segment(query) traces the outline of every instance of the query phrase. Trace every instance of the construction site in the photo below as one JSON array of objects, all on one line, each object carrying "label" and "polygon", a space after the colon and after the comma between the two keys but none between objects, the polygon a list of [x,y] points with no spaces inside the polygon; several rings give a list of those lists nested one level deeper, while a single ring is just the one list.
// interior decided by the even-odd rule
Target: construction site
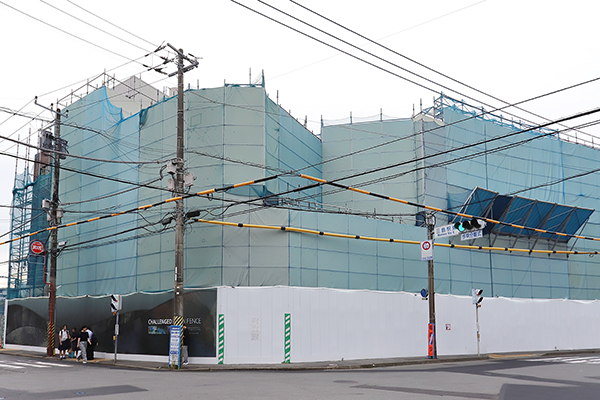
[{"label": "construction site", "polygon": [[[321,122],[321,132],[314,133],[267,95],[264,81],[254,84],[228,84],[214,88],[187,87],[182,98],[173,88],[156,89],[135,77],[121,81],[104,74],[59,101],[61,119],[51,130],[39,132],[39,143],[34,162],[15,172],[5,338],[7,346],[47,347],[48,295],[55,290],[56,324],[89,325],[100,338],[101,352],[111,353],[115,320],[109,309],[111,294],[123,295],[120,352],[125,356],[164,357],[176,296],[183,296],[183,317],[192,330],[191,362],[222,363],[284,362],[422,355],[427,349],[432,300],[435,304],[436,352],[444,355],[600,347],[593,328],[599,325],[600,274],[598,252],[599,218],[595,208],[600,187],[600,177],[587,171],[600,169],[599,144],[569,128],[554,130],[509,119],[496,112],[440,94],[431,105],[401,119],[382,116],[366,121]],[[61,160],[55,219],[50,211],[56,156]],[[51,231],[57,231],[55,282],[50,281]],[[463,223],[475,219],[481,228],[459,235]],[[177,142],[178,109],[183,115],[183,147]],[[434,258],[423,262],[422,245],[429,239]],[[480,309],[472,297],[473,289],[481,289],[485,298]],[[176,245],[177,218],[182,221],[182,249]],[[35,240],[47,249],[37,254],[30,249]],[[182,272],[178,277],[177,257],[183,257]]]}]

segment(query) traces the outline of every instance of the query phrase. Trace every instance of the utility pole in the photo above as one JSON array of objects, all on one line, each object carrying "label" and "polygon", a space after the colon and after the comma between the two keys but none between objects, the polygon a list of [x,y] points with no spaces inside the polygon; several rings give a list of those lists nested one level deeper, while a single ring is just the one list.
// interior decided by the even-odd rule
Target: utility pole
[{"label": "utility pole", "polygon": [[183,124],[184,108],[183,53],[181,48],[178,52],[177,69],[178,83],[177,106],[177,149],[176,180],[175,184],[176,196],[181,198],[175,201],[176,215],[175,256],[174,318],[173,320],[175,325],[182,325],[184,312],[183,308],[183,296],[184,278],[183,274],[184,260],[184,206],[182,197],[184,193],[184,129]]},{"label": "utility pole", "polygon": [[[432,258],[431,260],[428,260],[428,293],[429,297],[428,301],[429,305],[429,323],[433,325],[433,356],[430,358],[437,358],[436,322],[435,307],[434,271],[434,262]],[[426,211],[427,236],[428,240],[433,240],[435,224],[435,217],[431,211]]]},{"label": "utility pole", "polygon": [[60,162],[60,155],[56,152],[62,150],[60,135],[60,126],[61,110],[57,107],[55,117],[55,124],[54,147],[55,152],[53,154],[54,163],[53,168],[53,188],[50,212],[50,226],[55,229],[50,230],[50,260],[49,283],[50,288],[49,297],[48,320],[48,341],[47,356],[54,356],[55,346],[55,323],[56,301],[56,283],[57,261],[58,243],[56,226],[58,225],[58,219],[57,215],[59,200],[58,196],[59,192]]},{"label": "utility pole", "polygon": [[[60,159],[67,157],[57,152],[65,153],[67,146],[67,142],[60,138],[61,110],[58,108],[54,111],[52,103],[50,108],[44,106],[38,103],[36,95],[34,103],[39,106],[48,110],[55,114],[55,123],[54,121],[55,133],[53,139],[54,146],[46,145],[41,146],[53,149],[53,184],[52,199],[50,203],[49,218],[51,231],[50,232],[50,266],[48,274],[49,296],[47,330],[48,337],[47,346],[47,356],[54,356],[55,346],[55,330],[56,308],[56,279],[58,250],[57,227],[63,211],[58,209],[59,200]],[[46,275],[43,280],[46,282]]]},{"label": "utility pole", "polygon": [[[167,42],[167,46],[171,48],[177,55],[177,71],[168,75],[169,77],[177,74],[178,80],[177,107],[177,156],[174,162],[176,169],[174,176],[174,191],[176,216],[175,217],[176,224],[175,243],[175,271],[173,321],[173,325],[183,326],[184,306],[183,302],[184,282],[184,225],[185,221],[183,195],[184,197],[185,179],[184,142],[184,87],[183,74],[188,71],[198,66],[198,62],[195,57],[190,54],[191,58],[185,55],[182,49],[178,49]],[[191,64],[184,68],[184,60],[188,61]]]}]

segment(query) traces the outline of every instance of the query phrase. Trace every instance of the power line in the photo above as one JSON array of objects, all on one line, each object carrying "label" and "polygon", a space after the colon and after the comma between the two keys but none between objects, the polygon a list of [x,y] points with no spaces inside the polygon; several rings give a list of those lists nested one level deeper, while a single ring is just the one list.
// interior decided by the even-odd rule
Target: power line
[{"label": "power line", "polygon": [[[131,191],[139,189],[139,187],[131,187],[133,188],[125,189],[125,190],[110,194],[86,200],[73,202],[61,203],[62,206],[66,206],[71,205],[87,203],[104,199],[123,194],[128,192]],[[147,184],[151,184],[161,180],[161,178],[157,178],[146,183]]]},{"label": "power line", "polygon": [[[510,133],[481,141],[442,151],[429,155],[377,168],[336,179],[335,182],[353,178],[393,168],[414,162],[451,153],[456,151],[468,149],[473,147],[518,135],[540,129],[551,125],[594,114],[600,112],[600,108],[597,108],[566,117],[565,117],[529,128]],[[555,132],[549,132],[546,136],[555,134]]]},{"label": "power line", "polygon": [[524,189],[509,193],[506,195],[512,196],[524,192],[536,189],[543,187],[550,186],[564,182],[573,179],[581,177],[595,173],[600,172],[600,168],[592,170],[583,173],[574,175],[564,178],[556,180]]},{"label": "power line", "polygon": [[[407,174],[426,169],[441,167],[468,160],[490,154],[503,151],[551,135],[551,133],[535,136],[518,142],[512,143],[491,149],[484,150],[458,158],[443,161],[430,165],[418,167],[395,174],[354,184],[353,187],[361,187],[394,179]],[[586,172],[554,182],[547,183],[518,191],[509,195],[531,190],[540,187],[547,186],[590,174],[599,170],[597,170]],[[325,196],[337,193],[346,190],[343,188],[321,193],[321,196]],[[596,121],[585,123],[578,127],[586,127],[599,124],[600,120],[596,120]],[[418,159],[408,161],[407,164],[417,161],[421,161],[422,157]],[[304,199],[310,196],[305,196]]]},{"label": "power line", "polygon": [[46,214],[47,213],[43,212],[36,215],[36,216],[31,218],[25,222],[18,226],[13,228],[11,230],[0,235],[0,238],[12,233],[17,230],[29,224],[34,221],[41,216]]},{"label": "power line", "polygon": [[[482,0],[480,1],[466,6],[444,14],[438,16],[417,24],[385,36],[377,40],[385,39],[392,36],[408,31],[445,17],[459,12],[485,2],[487,0]],[[282,74],[276,76],[270,79],[276,79],[282,76],[286,75],[327,60],[335,57],[340,55],[335,55],[320,60],[304,66]]]},{"label": "power line", "polygon": [[[35,149],[42,152],[48,153],[52,153],[73,158],[106,163],[127,164],[141,165],[144,164],[157,164],[164,163],[164,160],[148,161],[126,161],[105,159],[101,159],[83,156],[76,155],[65,152],[49,149],[33,145],[16,140],[6,136],[0,135],[0,139],[4,140],[25,146],[31,148]],[[67,126],[72,127],[72,125],[66,124],[61,123],[61,126]],[[100,133],[96,131],[91,129],[83,129],[85,130],[89,130],[93,132]],[[77,127],[76,129],[81,129]]]},{"label": "power line", "polygon": [[[323,30],[294,16],[267,3],[262,0],[257,0],[261,3],[287,16],[320,32],[379,60],[389,64],[397,68],[443,88],[470,99],[481,102],[474,98],[432,80],[398,65],[384,58],[374,54],[338,37]],[[260,15],[314,40],[352,57],[369,65],[407,81],[427,90],[438,93],[438,91],[388,70],[373,63],[361,58],[305,33],[282,22],[257,11],[234,0],[231,1],[246,8]],[[493,108],[494,107],[484,102],[481,103]],[[508,105],[501,109],[510,107]],[[516,115],[506,112],[510,115]]]},{"label": "power line", "polygon": [[48,6],[53,8],[58,11],[91,27],[110,36],[130,45],[146,52],[150,53],[148,50],[143,48],[124,39],[120,37],[110,33],[94,25],[59,8],[43,0],[39,0]]},{"label": "power line", "polygon": [[[60,166],[60,169],[78,174],[86,175],[94,177],[99,179],[103,179],[134,186],[171,192],[169,191],[171,190],[159,187],[151,186],[147,184],[138,183],[117,178],[110,177],[99,174],[73,169],[68,167]],[[3,152],[0,152],[0,155],[3,155],[34,163],[38,161],[28,159],[24,157],[19,156]]]},{"label": "power line", "polygon": [[103,18],[98,15],[93,13],[70,0],[67,0],[68,2],[84,11],[105,22],[141,40],[152,46],[157,48],[158,47],[157,45],[152,43],[141,37],[136,35],[113,23]]},{"label": "power line", "polygon": [[[40,120],[49,123],[52,121],[39,118],[37,117],[42,114],[43,110],[34,117],[28,116],[24,114],[22,115],[21,112],[25,106],[26,106],[32,102],[30,101],[18,111],[16,115],[18,115],[26,117],[32,120]],[[100,131],[85,127],[78,127],[77,125],[73,125],[73,127],[77,127],[84,130],[89,130],[104,136]],[[40,96],[41,97],[48,95],[57,91],[62,90],[73,85],[69,85],[64,87],[47,93]],[[113,68],[107,71],[112,71],[122,67],[133,62],[132,60],[126,63]],[[141,88],[152,85],[152,84],[168,79],[168,78],[160,77],[162,78],[144,86],[140,87]],[[92,77],[92,81],[99,78],[101,76],[107,74],[104,72],[99,75]],[[25,124],[8,136],[12,136],[21,129],[28,124]],[[84,106],[90,106],[99,103],[105,99],[100,100],[86,105]],[[13,110],[6,108],[6,110],[0,110],[12,114]],[[108,100],[115,97],[121,95],[117,93],[115,95],[107,97]],[[74,84],[86,82],[86,80],[82,80],[74,83]],[[136,61],[145,57],[146,56],[141,56]],[[12,146],[5,150],[9,150],[14,146]],[[89,77],[87,81],[89,85]],[[73,108],[74,110],[79,108]],[[7,120],[13,117],[11,116]],[[150,100],[154,101],[153,99]]]},{"label": "power line", "polygon": [[[379,60],[391,65],[401,70],[428,82],[472,100],[480,102],[480,101],[458,91],[446,86],[405,68],[382,57],[377,55],[349,42],[338,37],[292,15],[267,3],[262,0],[257,0],[261,3],[287,16],[320,32],[328,36]],[[438,93],[438,91],[413,81],[400,76],[397,76],[434,93]],[[287,25],[283,25],[300,33],[303,33]],[[492,107],[491,105],[481,102],[483,104]],[[318,40],[313,37],[309,36],[311,39]],[[369,63],[371,66],[377,66],[373,64]],[[303,7],[304,8],[310,11],[310,9]],[[361,61],[366,62],[366,61],[361,59]],[[322,17],[319,13],[318,15]],[[345,52],[345,54],[350,54]]]},{"label": "power line", "polygon": [[210,189],[195,193],[181,195],[151,204],[146,205],[133,208],[123,211],[84,220],[55,226],[35,232],[31,233],[28,235],[11,239],[0,243],[0,245],[6,244],[15,241],[20,240],[26,237],[30,237],[47,231],[78,225],[113,217],[137,212],[165,204],[196,196],[200,197],[220,192],[224,192],[228,190],[249,185],[268,181],[280,177],[277,175],[272,176],[225,186],[223,187]]},{"label": "power line", "polygon": [[[411,80],[373,63],[359,57],[314,37],[306,33],[292,27],[265,14],[253,9],[250,7],[240,3],[235,0],[230,0],[233,2],[268,19],[311,39],[367,64],[390,74],[404,80],[423,88],[437,93],[436,91],[426,86]],[[562,89],[531,98],[530,99],[518,102],[483,113],[481,115],[489,114],[493,112],[505,109],[512,106],[512,107],[553,94],[581,85],[582,84],[576,84]],[[402,139],[399,139],[373,146],[369,148],[357,151],[360,152],[386,145]],[[586,84],[599,80],[600,80],[600,77],[584,82]],[[476,118],[474,116],[467,119]],[[338,158],[349,156],[345,155]],[[463,121],[457,121],[454,123],[461,122]],[[357,154],[354,152],[350,154]],[[412,136],[420,134],[418,133]]]},{"label": "power line", "polygon": [[[150,234],[159,234],[167,230],[167,227],[155,232],[148,231],[147,227],[159,224],[162,221],[158,221],[154,223],[148,223],[142,226],[138,226],[108,235],[104,236],[73,244],[66,245],[62,248],[66,250],[77,248],[97,247],[109,244],[114,243],[114,241],[98,244],[94,246],[90,246],[82,247],[82,245],[109,238],[117,236],[134,231],[141,229],[147,230]],[[117,241],[118,242],[132,239],[125,238]]]},{"label": "power line", "polygon": [[333,181],[328,181],[302,174],[301,177],[323,184],[330,185],[381,199],[388,200],[432,211],[468,218],[478,218],[490,223],[506,226],[519,228],[524,230],[528,230],[565,237],[572,237],[580,239],[596,241],[600,241],[600,238],[590,237],[555,231],[551,231],[538,228],[528,227],[522,225],[510,223],[480,216],[477,216],[464,213],[451,211],[447,209],[443,209],[413,202],[376,193],[337,183]]},{"label": "power line", "polygon": [[[484,95],[507,105],[510,105],[510,103],[458,80],[425,65],[388,47],[383,45],[378,42],[367,37],[321,14],[316,12],[294,0],[290,0],[291,2],[304,9],[324,19],[329,22],[366,40],[371,43],[376,45],[386,50],[422,67],[443,77],[468,88],[476,92]],[[513,106],[517,109],[550,122],[550,119],[517,106]],[[388,61],[387,62],[412,74],[412,72],[398,66]],[[432,83],[437,84],[437,83],[413,73],[413,74]],[[268,4],[261,0],[258,1],[269,6]],[[492,106],[482,102],[482,104],[492,107]],[[334,36],[329,35],[337,39],[342,40]],[[296,19],[293,15],[292,18]],[[368,54],[372,53],[366,52]]]},{"label": "power line", "polygon": [[24,108],[28,106],[31,102],[31,100],[30,100],[17,111],[13,112],[8,118],[1,122],[0,121],[0,125],[2,125],[12,118],[13,116],[18,115],[23,116],[18,113],[21,113]]},{"label": "power line", "polygon": [[[467,146],[470,147],[474,145],[479,145],[485,142],[488,142],[500,139],[506,137],[525,132],[535,129],[541,128],[542,126],[534,127],[529,129],[517,132],[510,133],[510,134],[498,137],[481,142]],[[564,118],[558,121],[563,121],[590,114],[597,111],[593,110],[587,113],[583,113],[573,116]],[[465,149],[464,145],[463,147],[450,150],[447,152],[454,151],[460,149]],[[371,173],[375,171],[368,171],[363,174]],[[391,166],[383,167],[383,169],[390,168]],[[341,178],[338,180],[346,179],[349,177]],[[305,191],[306,187],[299,189]],[[552,132],[547,135],[555,134],[555,132]],[[433,156],[440,155],[439,154],[431,155]],[[298,189],[293,191],[299,191]],[[413,162],[415,160],[410,160]],[[240,204],[242,203],[237,203]]]},{"label": "power line", "polygon": [[[249,203],[258,200],[264,201],[270,198],[279,196],[295,192],[299,192],[325,184],[330,184],[346,190],[349,187],[336,183],[339,181],[387,169],[393,166],[388,166],[328,181],[321,179],[310,177],[301,173],[299,176],[319,182],[319,184],[312,184],[279,193],[266,196],[259,199],[252,199],[239,202],[237,204]],[[467,145],[415,159],[393,165],[398,166],[403,164],[410,163],[445,154],[458,150],[462,150],[485,143],[501,139],[518,134],[541,128],[543,126],[539,126],[516,132],[505,135],[473,144]],[[488,152],[505,150],[509,146],[511,147],[537,139],[537,138],[554,134],[554,132],[549,133],[524,140],[517,143],[506,145],[496,149],[486,150],[473,155],[473,157],[481,155]],[[599,112],[600,108],[563,118],[557,121],[565,121]],[[436,211],[440,211],[447,212],[454,215],[462,215],[451,211],[443,210],[422,205],[417,206]],[[375,195],[375,197],[390,199],[388,196],[379,195]],[[438,164],[444,165],[453,161],[449,160]],[[357,189],[356,191],[363,193],[369,193]],[[455,159],[454,163],[462,160],[460,159]],[[399,202],[407,204],[404,200]],[[561,232],[555,234],[564,235]],[[493,221],[495,224],[500,222]],[[573,237],[586,238],[577,236]]]},{"label": "power line", "polygon": [[[388,145],[399,141],[409,139],[427,133],[465,122],[472,119],[486,115],[494,115],[493,112],[503,109],[499,108],[491,111],[487,111],[458,120],[440,127],[436,127],[397,138],[396,139],[354,151],[326,160],[302,168],[296,171],[300,171],[315,167],[330,162]],[[579,83],[558,89],[527,99],[517,102],[503,108],[514,106],[535,100],[552,95],[575,88],[600,80],[600,77],[584,81]],[[274,115],[279,116],[279,114],[271,112],[253,109],[253,108],[230,104],[211,99],[198,93],[193,90],[193,94],[215,104],[248,110],[256,112],[263,112],[268,115]],[[377,132],[354,128],[348,128],[345,126],[339,126],[342,128],[355,130],[361,132],[379,134]],[[537,125],[536,129],[550,125],[554,123],[560,124],[556,120],[547,124]],[[471,107],[468,103],[463,103]]]},{"label": "power line", "polygon": [[64,30],[51,24],[31,15],[23,11],[9,5],[2,1],[0,1],[0,5],[1,4],[7,7],[41,23],[52,28],[86,43],[103,50],[112,54],[128,60],[134,62],[138,62],[128,57],[122,55],[116,52],[101,46],[95,43]]},{"label": "power line", "polygon": [[[365,182],[357,185],[360,186],[364,186],[369,184],[378,183],[387,180],[396,178],[405,174],[421,170],[445,166],[479,157],[485,155],[503,151],[522,145],[541,138],[554,135],[556,133],[552,132],[553,133],[547,133],[534,136],[530,138],[491,149],[484,150],[458,158],[442,161],[434,164],[415,168],[410,170]],[[578,126],[578,128],[583,128],[593,126],[600,124],[600,120],[594,120],[596,121],[587,122]],[[425,158],[419,158],[417,159],[411,160],[411,162],[420,161]],[[579,175],[581,176],[587,175],[587,173]],[[522,191],[532,190],[530,189],[526,189]]]}]

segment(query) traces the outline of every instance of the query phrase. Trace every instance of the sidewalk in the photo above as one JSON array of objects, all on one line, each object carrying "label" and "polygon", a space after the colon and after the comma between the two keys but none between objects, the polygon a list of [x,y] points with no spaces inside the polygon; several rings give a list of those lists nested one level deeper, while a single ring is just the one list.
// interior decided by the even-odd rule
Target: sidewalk
[{"label": "sidewalk", "polygon": [[[596,354],[600,353],[600,349],[542,352],[490,354],[478,356],[474,355],[446,356],[441,356],[435,359],[424,357],[388,358],[372,359],[327,361],[317,362],[304,362],[285,364],[226,364],[222,365],[214,364],[192,364],[181,367],[181,371],[210,371],[277,370],[310,370],[363,369],[410,365],[476,361],[500,359],[508,359],[567,356],[567,355]],[[128,368],[145,370],[172,371],[166,362],[119,360],[115,362],[113,358],[99,358],[88,361],[88,365],[95,364],[123,368]],[[66,363],[82,363],[73,359],[59,360],[59,356],[49,357],[42,353],[24,350],[0,349],[0,354],[44,360],[53,360]]]}]

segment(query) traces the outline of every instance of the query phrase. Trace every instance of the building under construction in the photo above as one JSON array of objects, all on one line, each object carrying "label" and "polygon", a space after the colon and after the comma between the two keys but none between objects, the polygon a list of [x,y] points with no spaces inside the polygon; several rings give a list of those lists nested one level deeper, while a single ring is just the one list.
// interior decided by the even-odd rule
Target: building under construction
[{"label": "building under construction", "polygon": [[[193,356],[213,362],[282,362],[290,353],[284,342],[284,318],[291,318],[291,361],[299,360],[417,355],[427,335],[410,327],[427,325],[427,311],[419,293],[428,286],[427,262],[421,260],[421,242],[428,238],[428,223],[437,229],[434,250],[435,288],[439,303],[438,316],[439,354],[473,353],[471,290],[480,287],[490,299],[483,303],[496,312],[480,316],[493,337],[484,349],[498,351],[600,347],[591,336],[574,337],[565,326],[578,327],[600,296],[599,221],[595,208],[600,192],[600,177],[589,172],[600,168],[597,143],[582,140],[576,131],[539,129],[441,95],[431,107],[404,119],[378,118],[364,122],[324,123],[317,136],[268,97],[263,83],[206,89],[186,89],[184,98],[186,191],[185,202],[184,282],[187,293],[200,296],[187,302],[186,315],[193,319],[194,304],[204,310],[196,331],[205,343]],[[133,79],[117,84],[107,83],[68,104],[60,128],[71,155],[62,160],[59,196],[63,214],[58,233],[60,245],[57,274],[58,309],[94,303],[90,296],[131,295],[123,301],[124,310],[140,320],[148,337],[164,334],[165,316],[174,315],[164,304],[173,296],[175,253],[172,161],[176,156],[176,99]],[[16,174],[13,207],[13,240],[41,230],[35,237],[11,241],[9,299],[44,296],[44,256],[29,255],[28,240],[48,241],[46,213],[39,217],[42,200],[50,197],[50,168],[39,153],[33,173]],[[526,325],[514,313],[530,319],[546,315],[564,316],[553,336],[541,343],[527,337],[506,338]],[[483,230],[457,236],[449,225],[471,219],[474,215],[484,222]],[[355,315],[379,332],[346,333]],[[98,316],[97,331],[111,337],[110,315]],[[139,302],[151,302],[156,317],[146,320]],[[123,353],[161,354],[124,347]],[[227,325],[223,339],[214,333]],[[392,344],[399,333],[407,340]]]}]

